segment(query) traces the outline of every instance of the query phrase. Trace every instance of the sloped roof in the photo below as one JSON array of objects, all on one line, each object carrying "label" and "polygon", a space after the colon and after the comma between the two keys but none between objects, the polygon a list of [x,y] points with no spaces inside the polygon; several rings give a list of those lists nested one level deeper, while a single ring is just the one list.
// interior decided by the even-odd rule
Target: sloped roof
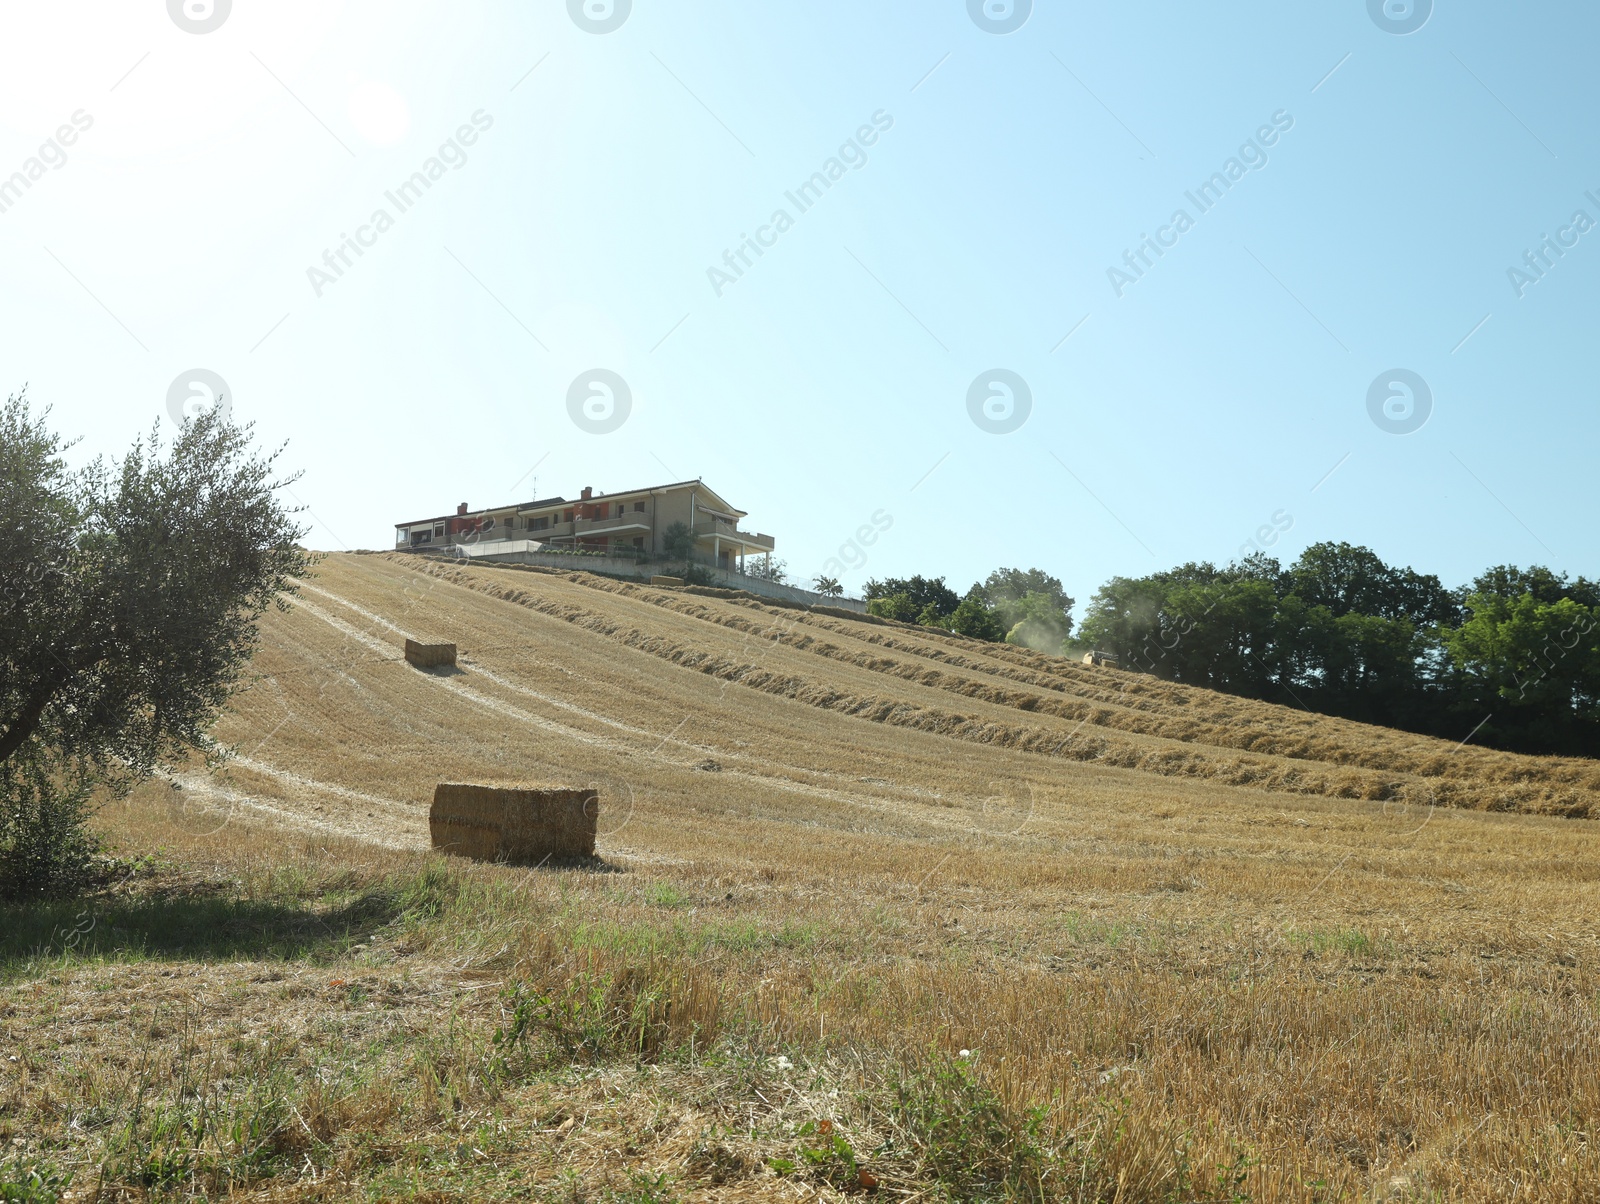
[{"label": "sloped roof", "polygon": [[[451,514],[435,517],[396,523],[396,527],[407,527],[442,522],[452,518],[464,517],[471,518],[501,510],[514,509],[520,512],[552,506],[583,504],[581,499],[569,499],[557,496],[532,501],[527,503],[515,503],[472,510],[465,515]],[[730,505],[713,489],[705,484],[703,479],[695,478],[690,480],[597,494],[592,500],[630,496],[694,486],[704,490],[717,503],[719,508],[738,517],[744,517],[749,513]]]}]

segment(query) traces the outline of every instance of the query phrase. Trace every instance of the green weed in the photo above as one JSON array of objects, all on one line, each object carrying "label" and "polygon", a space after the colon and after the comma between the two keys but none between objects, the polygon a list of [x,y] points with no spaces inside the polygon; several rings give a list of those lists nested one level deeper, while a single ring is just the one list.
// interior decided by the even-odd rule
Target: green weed
[{"label": "green weed", "polygon": [[913,1070],[895,1085],[890,1110],[901,1128],[915,1137],[925,1169],[957,1199],[1019,1198],[1026,1200],[1044,1200],[1044,1181],[1054,1159],[1043,1134],[1047,1111],[1040,1107],[1013,1118],[968,1061],[939,1058],[926,1067]]},{"label": "green weed", "polygon": [[38,1155],[18,1154],[0,1164],[0,1204],[57,1204],[71,1183],[72,1175]]}]

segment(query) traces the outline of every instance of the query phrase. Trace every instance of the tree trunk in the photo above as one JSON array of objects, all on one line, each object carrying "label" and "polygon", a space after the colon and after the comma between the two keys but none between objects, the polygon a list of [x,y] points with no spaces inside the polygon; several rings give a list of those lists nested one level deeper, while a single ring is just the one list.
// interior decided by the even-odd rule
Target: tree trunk
[{"label": "tree trunk", "polygon": [[40,687],[24,706],[21,711],[7,722],[4,733],[0,738],[0,764],[4,764],[16,753],[37,728],[44,712],[55,692],[54,685],[46,684]]}]

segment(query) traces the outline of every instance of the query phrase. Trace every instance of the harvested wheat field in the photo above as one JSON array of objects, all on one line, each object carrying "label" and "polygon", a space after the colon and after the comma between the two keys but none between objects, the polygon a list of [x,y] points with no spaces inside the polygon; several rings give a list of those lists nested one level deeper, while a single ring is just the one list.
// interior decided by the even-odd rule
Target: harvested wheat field
[{"label": "harvested wheat field", "polygon": [[[1600,764],[1502,754],[1311,715],[927,630],[702,591],[385,555],[332,555],[263,629],[263,647],[218,733],[235,757],[147,785],[100,816],[124,872],[84,905],[7,912],[0,1137],[72,1198],[735,1200],[867,1198],[1143,1201],[1594,1200],[1600,1179],[1600,941]],[[596,859],[525,870],[431,852],[427,810],[439,782],[594,788],[601,798]],[[408,665],[408,637],[455,642],[455,666]]]}]

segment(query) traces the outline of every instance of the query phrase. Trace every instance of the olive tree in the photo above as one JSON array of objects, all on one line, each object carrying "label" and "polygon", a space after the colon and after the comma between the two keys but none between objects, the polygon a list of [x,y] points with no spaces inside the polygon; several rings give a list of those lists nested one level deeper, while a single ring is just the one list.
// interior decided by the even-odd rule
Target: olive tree
[{"label": "olive tree", "polygon": [[48,411],[35,416],[24,395],[9,398],[0,412],[0,682],[0,861],[24,845],[39,846],[28,817],[57,814],[38,799],[79,794],[88,781],[123,790],[164,764],[193,751],[216,752],[208,731],[256,648],[259,618],[289,591],[310,560],[297,542],[304,533],[276,493],[294,480],[275,477],[276,454],[257,454],[248,427],[237,427],[215,413],[190,419],[168,449],[155,431],[119,461],[71,469],[63,456],[70,446],[47,426]]}]

